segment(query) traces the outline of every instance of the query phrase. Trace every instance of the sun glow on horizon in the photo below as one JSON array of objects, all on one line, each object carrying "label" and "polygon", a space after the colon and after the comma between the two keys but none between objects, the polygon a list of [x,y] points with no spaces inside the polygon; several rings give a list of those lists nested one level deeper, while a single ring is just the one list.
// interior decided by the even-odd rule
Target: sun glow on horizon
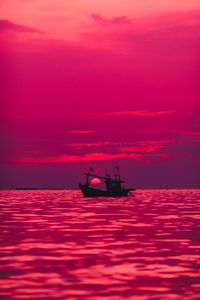
[{"label": "sun glow on horizon", "polygon": [[91,179],[90,184],[92,185],[96,185],[101,184],[101,180],[98,178],[95,177]]}]

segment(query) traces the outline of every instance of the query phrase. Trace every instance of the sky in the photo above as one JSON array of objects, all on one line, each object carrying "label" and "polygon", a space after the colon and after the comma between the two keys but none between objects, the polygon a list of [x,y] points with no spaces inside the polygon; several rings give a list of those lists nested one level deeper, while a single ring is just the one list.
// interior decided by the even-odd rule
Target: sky
[{"label": "sky", "polygon": [[200,123],[199,119],[200,107],[199,99],[200,89],[199,80],[200,3],[196,0],[137,0],[76,0],[72,1],[64,0],[6,0],[1,2],[0,27],[0,95],[1,99],[0,120],[0,188],[23,187],[56,188],[54,187],[76,188],[79,181],[84,179],[82,175],[90,166],[94,167],[96,174],[104,174],[105,168],[112,172],[113,162],[119,166],[122,174],[129,186],[139,188],[157,188],[168,185],[172,188],[200,188],[199,172],[200,168]]}]

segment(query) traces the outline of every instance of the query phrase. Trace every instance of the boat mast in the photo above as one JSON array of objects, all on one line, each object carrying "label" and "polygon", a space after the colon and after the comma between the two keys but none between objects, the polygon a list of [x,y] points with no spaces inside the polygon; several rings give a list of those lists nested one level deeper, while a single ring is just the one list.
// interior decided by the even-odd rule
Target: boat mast
[{"label": "boat mast", "polygon": [[86,184],[89,185],[90,179],[89,180],[90,176],[91,176],[93,175],[89,172],[91,171],[92,172],[93,171],[93,167],[90,167],[89,171],[86,173]]},{"label": "boat mast", "polygon": [[105,176],[101,176],[94,174],[93,174],[89,171],[93,171],[93,168],[89,168],[91,169],[86,173],[85,174],[87,178],[86,183],[89,183],[90,179],[90,177],[98,178],[103,180],[116,181],[120,181],[118,182],[123,183],[124,181],[120,179],[120,177],[118,173],[117,175],[115,171],[114,177],[115,175],[115,179],[110,177],[110,175],[108,174],[104,177]]},{"label": "boat mast", "polygon": [[116,166],[117,174],[118,180],[121,181],[119,170],[119,166]]},{"label": "boat mast", "polygon": [[116,169],[115,164],[113,161],[113,169],[114,177],[116,181],[118,180],[117,177],[116,171],[117,167]]}]

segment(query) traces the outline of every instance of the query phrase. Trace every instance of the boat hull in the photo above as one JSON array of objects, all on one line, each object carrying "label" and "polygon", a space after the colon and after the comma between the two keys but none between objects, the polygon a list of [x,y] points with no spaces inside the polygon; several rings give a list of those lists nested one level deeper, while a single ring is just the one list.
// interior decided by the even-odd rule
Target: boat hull
[{"label": "boat hull", "polygon": [[81,184],[79,184],[79,188],[80,188],[85,198],[86,197],[123,197],[128,196],[128,194],[129,192],[135,190],[133,189],[123,189],[116,191],[111,191],[101,190],[89,187],[89,186]]}]

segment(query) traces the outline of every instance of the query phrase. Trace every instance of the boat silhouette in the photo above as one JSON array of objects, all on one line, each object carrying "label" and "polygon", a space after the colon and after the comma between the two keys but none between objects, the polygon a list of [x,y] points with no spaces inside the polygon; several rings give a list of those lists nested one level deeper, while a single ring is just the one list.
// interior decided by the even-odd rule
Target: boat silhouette
[{"label": "boat silhouette", "polygon": [[[133,188],[128,188],[128,189],[123,186],[124,182],[120,177],[119,171],[119,167],[114,168],[114,175],[113,179],[110,175],[103,176],[99,176],[93,173],[93,168],[90,168],[88,172],[84,175],[86,175],[86,180],[85,184],[83,184],[79,183],[79,187],[83,193],[84,197],[119,197],[128,196],[128,192],[136,190]],[[104,190],[99,189],[91,187],[91,182],[93,178],[97,178],[103,180],[105,184],[106,189]]]}]

